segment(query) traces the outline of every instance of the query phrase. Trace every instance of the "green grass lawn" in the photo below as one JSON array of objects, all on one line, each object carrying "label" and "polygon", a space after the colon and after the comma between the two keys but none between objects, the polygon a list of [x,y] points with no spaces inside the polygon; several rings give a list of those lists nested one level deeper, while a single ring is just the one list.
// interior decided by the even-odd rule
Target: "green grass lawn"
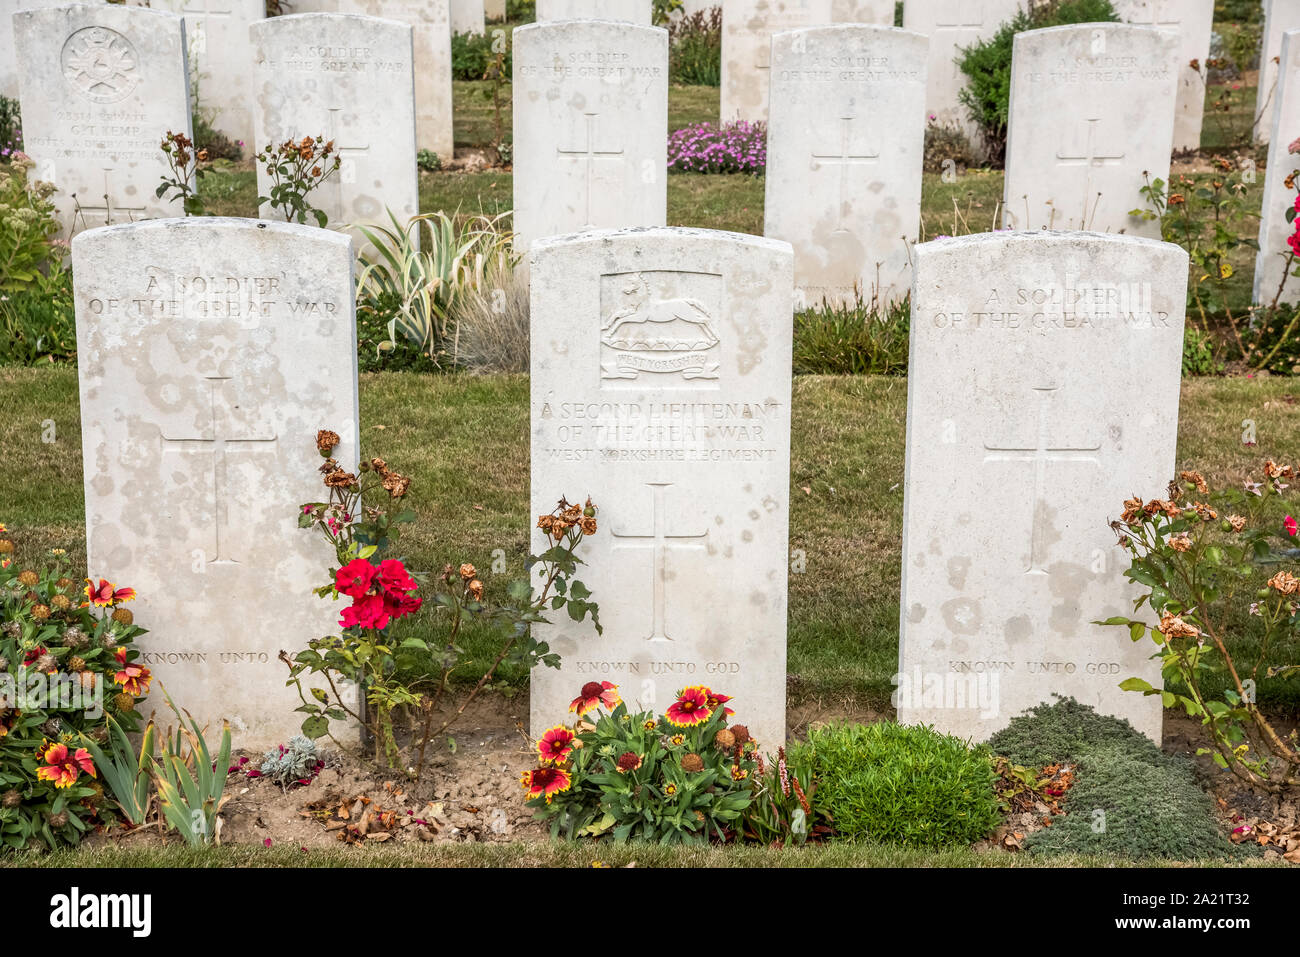
[{"label": "green grass lawn", "polygon": [[[877,709],[886,708],[896,667],[906,382],[902,377],[803,377],[795,379],[791,479],[791,547],[806,554],[806,572],[790,576],[789,669],[796,698],[830,698]],[[496,588],[523,572],[530,526],[527,379],[520,376],[426,376],[407,373],[375,373],[361,377],[362,436],[366,455],[380,455],[416,480],[408,500],[420,517],[402,543],[415,568],[428,570],[465,561],[489,569],[494,549],[504,549],[509,568],[488,583]],[[0,518],[18,541],[20,562],[37,563],[47,548],[66,547],[76,561],[85,561],[78,401],[74,369],[0,369],[0,460],[11,464],[0,502]],[[1291,462],[1300,446],[1294,379],[1194,379],[1184,382],[1178,468],[1199,468],[1214,483],[1240,483],[1268,456]],[[481,634],[470,634],[461,678],[480,675],[493,647]],[[1260,698],[1279,703],[1300,703],[1300,680],[1265,682]],[[1243,419],[1255,421],[1259,446],[1243,447],[1240,436]],[[1300,647],[1275,649],[1276,660],[1300,661]],[[591,493],[599,503],[599,489],[554,489],[555,496]],[[48,420],[54,423],[56,442],[40,441]],[[431,628],[422,615],[407,627]],[[1252,646],[1241,640],[1235,650],[1248,653]],[[506,676],[520,684],[523,674]]]},{"label": "green grass lawn", "polygon": [[[1072,855],[1044,857],[996,852],[974,852],[965,847],[927,850],[888,845],[843,843],[788,849],[747,846],[670,847],[666,846],[547,842],[534,843],[363,845],[301,851],[296,845],[243,845],[191,848],[178,844],[163,848],[111,847],[65,851],[40,856],[0,857],[0,867],[163,868],[289,867],[294,868],[380,867],[508,868],[528,867],[585,868],[598,863],[611,867],[746,868],[961,867],[1027,868],[1092,867],[1128,868],[1171,865],[1169,860],[1135,861],[1099,855]],[[1215,865],[1236,867],[1291,866],[1253,859]]]}]

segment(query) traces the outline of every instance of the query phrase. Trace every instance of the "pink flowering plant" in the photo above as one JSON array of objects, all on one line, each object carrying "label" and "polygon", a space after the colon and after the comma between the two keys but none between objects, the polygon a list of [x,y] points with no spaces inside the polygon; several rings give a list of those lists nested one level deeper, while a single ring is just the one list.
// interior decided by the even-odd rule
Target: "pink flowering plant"
[{"label": "pink flowering plant", "polygon": [[1134,642],[1149,636],[1156,647],[1152,657],[1160,662],[1163,688],[1135,676],[1120,683],[1123,689],[1161,697],[1164,707],[1183,709],[1188,716],[1201,720],[1212,739],[1214,747],[1200,750],[1249,785],[1275,793],[1300,786],[1300,741],[1295,730],[1284,732],[1263,714],[1256,699],[1260,681],[1300,675],[1300,663],[1277,660],[1293,652],[1300,637],[1300,554],[1295,517],[1282,499],[1296,476],[1293,468],[1269,460],[1259,481],[1248,481],[1241,487],[1212,491],[1200,472],[1183,471],[1162,500],[1127,499],[1121,518],[1111,524],[1132,560],[1125,576],[1145,589],[1133,605],[1137,614],[1145,604],[1159,623],[1119,615],[1098,623],[1127,628]]},{"label": "pink flowering plant", "polygon": [[[324,461],[320,469],[329,498],[300,506],[298,525],[324,538],[334,550],[337,565],[329,570],[330,580],[314,590],[318,596],[344,602],[338,621],[340,633],[313,640],[294,656],[280,652],[302,702],[303,734],[312,741],[330,734],[330,721],[352,721],[363,727],[373,747],[375,761],[397,768],[405,756],[394,731],[394,715],[400,711],[420,715],[420,731],[407,747],[415,779],[422,775],[428,742],[443,736],[503,665],[559,667],[559,657],[530,633],[532,624],[546,621],[543,612],[564,610],[574,622],[589,618],[600,633],[598,608],[586,586],[576,578],[581,540],[597,531],[595,504],[575,505],[564,500],[537,524],[546,531],[551,547],[529,560],[529,571],[540,583],[536,591],[529,576],[507,583],[505,598],[493,601],[473,564],[448,565],[432,581],[389,553],[404,526],[415,521],[415,512],[402,504],[412,481],[377,457],[361,463],[355,472],[344,470],[333,454],[341,438],[330,430],[319,431],[316,445]],[[453,691],[453,673],[464,652],[458,638],[469,621],[501,637],[497,655],[459,703],[446,701]],[[437,640],[408,627],[399,634],[392,626],[430,607]],[[433,675],[402,667],[399,658],[417,655],[434,664]]]},{"label": "pink flowering plant", "polygon": [[759,122],[738,121],[733,123],[718,125],[708,122],[696,123],[674,131],[668,138],[668,171],[673,172],[716,173],[744,173],[757,176],[764,174],[766,163],[766,124]]}]

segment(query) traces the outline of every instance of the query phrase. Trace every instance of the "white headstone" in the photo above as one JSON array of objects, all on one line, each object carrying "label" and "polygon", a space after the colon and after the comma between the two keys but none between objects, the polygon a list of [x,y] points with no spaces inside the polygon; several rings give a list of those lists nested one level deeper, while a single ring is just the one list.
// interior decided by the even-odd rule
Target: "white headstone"
[{"label": "white headstone", "polygon": [[[13,99],[18,97],[18,83],[19,61],[13,47],[13,14],[17,11],[67,5],[71,0],[0,0],[0,95]],[[101,0],[83,0],[83,2],[101,2]]]},{"label": "white headstone", "polygon": [[[561,720],[584,682],[614,681],[629,706],[665,710],[682,687],[704,685],[735,698],[729,705],[764,745],[773,748],[784,740],[793,255],[787,244],[757,237],[704,230],[656,228],[546,238],[534,245],[531,269],[532,512],[547,513],[562,494],[581,503],[589,493],[598,507],[598,531],[583,543],[581,578],[599,604],[604,635],[559,613],[535,634],[562,657],[561,669],[538,667],[532,675],[532,726],[535,732]],[[546,549],[544,533],[534,528],[534,551]]]},{"label": "white headstone", "polygon": [[1004,189],[1004,225],[1016,229],[1085,229],[1160,238],[1160,222],[1129,215],[1150,205],[1140,192],[1147,179],[1168,181],[1178,80],[1175,62],[1180,37],[1174,31],[1115,23],[1096,23],[1026,31],[1014,37]]},{"label": "white headstone", "polygon": [[431,150],[444,160],[450,160],[454,154],[453,109],[450,38],[451,34],[449,0],[293,0],[294,13],[318,12],[367,15],[402,21],[413,26],[415,78],[416,130],[418,148]]},{"label": "white headstone", "polygon": [[596,228],[664,225],[666,218],[668,45],[667,30],[621,22],[585,20],[532,24],[515,29],[513,42],[514,210],[515,248],[521,252],[539,237]]},{"label": "white headstone", "polygon": [[624,21],[646,26],[652,25],[653,0],[536,0],[536,22],[575,19],[598,19]]},{"label": "white headstone", "polygon": [[965,76],[955,62],[964,48],[992,37],[1003,23],[1012,19],[1022,4],[1019,0],[912,0],[904,4],[903,28],[927,35],[930,39],[929,58],[927,69],[927,114],[937,125],[957,127],[964,131],[977,149],[981,146],[976,130],[959,98],[959,93],[966,85]]},{"label": "white headstone", "polygon": [[150,7],[184,15],[185,20],[191,85],[197,94],[197,106],[200,114],[210,114],[212,126],[232,139],[245,142],[245,156],[253,156],[254,126],[253,121],[252,56],[247,27],[265,17],[265,0],[151,0]]},{"label": "white headstone", "polygon": [[1272,111],[1277,98],[1278,80],[1278,64],[1283,33],[1300,28],[1300,0],[1264,0],[1264,21],[1259,68],[1254,132],[1257,139],[1266,141],[1269,135]]},{"label": "white headstone", "polygon": [[358,405],[351,243],[346,235],[312,227],[197,216],[96,229],[72,241],[84,463],[88,566],[93,574],[136,589],[135,615],[149,633],[138,640],[142,659],[179,705],[212,730],[229,718],[239,747],[255,750],[280,744],[299,731],[303,717],[278,652],[304,650],[310,639],[338,632],[339,607],[312,594],[336,561],[328,545],[297,527],[298,505],[323,499],[315,432],[330,428],[341,436],[340,461],[358,459]]},{"label": "white headstone", "polygon": [[910,290],[910,247],[917,239],[921,201],[927,37],[889,27],[847,24],[779,33],[773,36],[770,120],[765,187],[765,235],[790,242],[795,250],[796,304],[853,303],[856,288],[865,300],[894,301]]},{"label": "white headstone", "polygon": [[1022,710],[1060,694],[1130,720],[1138,730],[1160,741],[1161,699],[1120,690],[1119,683],[1136,675],[1160,686],[1159,663],[1149,660],[1153,645],[1132,642],[1126,629],[1091,624],[1109,617],[1132,614],[1135,591],[1123,575],[1129,563],[1109,526],[1130,496],[1161,497],[1174,475],[1188,255],[1177,245],[1116,235],[1038,232],[973,235],[916,246],[908,388],[898,716],[903,723],[926,723],[962,737],[986,738]]},{"label": "white headstone", "polygon": [[1285,304],[1300,301],[1300,280],[1290,275],[1297,264],[1286,241],[1295,231],[1295,224],[1287,219],[1288,211],[1294,209],[1297,190],[1285,182],[1300,166],[1300,158],[1289,154],[1288,145],[1300,138],[1300,29],[1284,33],[1280,51],[1281,80],[1274,98],[1262,203],[1253,289],[1253,302],[1267,305],[1276,300]]},{"label": "white headstone", "polygon": [[450,29],[453,34],[483,34],[485,26],[485,9],[484,0],[450,0]]},{"label": "white headstone", "polygon": [[720,118],[724,124],[737,121],[766,122],[770,76],[771,37],[773,33],[830,24],[832,0],[723,0],[721,68]]},{"label": "white headstone", "polygon": [[183,19],[177,15],[141,8],[96,3],[20,11],[14,15],[14,43],[21,69],[19,78],[25,152],[36,162],[35,176],[59,187],[53,198],[67,234],[92,227],[169,215],[179,211],[179,203],[156,197],[156,191],[169,169],[160,145],[167,131],[191,134]]},{"label": "white headstone", "polygon": [[834,23],[862,23],[889,26],[893,26],[895,21],[895,0],[834,0],[831,15]]},{"label": "white headstone", "polygon": [[[1206,89],[1204,73],[1208,68],[1206,62],[1209,57],[1215,0],[1115,0],[1114,7],[1123,22],[1176,30],[1180,38],[1176,61],[1179,78],[1173,145],[1175,150],[1196,150],[1200,145]],[[1192,66],[1194,61],[1199,69]]]},{"label": "white headstone", "polygon": [[[311,136],[333,141],[342,166],[310,194],[309,203],[326,212],[332,225],[389,223],[388,210],[402,223],[419,212],[412,63],[412,29],[407,23],[364,16],[333,14],[297,14],[268,19],[250,27],[255,63],[256,115],[259,148]],[[260,196],[269,196],[272,183],[262,164],[258,163],[258,187]],[[260,215],[270,218],[277,216],[264,204]]]}]

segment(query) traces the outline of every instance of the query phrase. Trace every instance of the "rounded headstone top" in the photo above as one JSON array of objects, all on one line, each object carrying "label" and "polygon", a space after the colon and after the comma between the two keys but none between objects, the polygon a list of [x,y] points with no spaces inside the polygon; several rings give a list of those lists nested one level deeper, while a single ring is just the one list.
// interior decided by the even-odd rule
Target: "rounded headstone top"
[{"label": "rounded headstone top", "polygon": [[235,217],[179,217],[117,224],[88,229],[76,235],[70,243],[75,258],[79,249],[96,247],[106,243],[151,241],[172,236],[176,240],[204,234],[211,235],[214,244],[236,239],[240,236],[277,236],[300,243],[328,247],[349,247],[352,241],[347,234],[308,225]]}]

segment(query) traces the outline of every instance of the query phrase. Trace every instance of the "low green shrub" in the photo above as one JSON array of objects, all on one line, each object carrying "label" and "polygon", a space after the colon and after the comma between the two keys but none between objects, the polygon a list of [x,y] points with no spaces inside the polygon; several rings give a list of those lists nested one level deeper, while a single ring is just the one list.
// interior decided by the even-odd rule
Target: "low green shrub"
[{"label": "low green shrub", "polygon": [[864,302],[860,294],[854,304],[845,306],[824,305],[796,313],[794,320],[793,365],[796,374],[905,374],[908,362],[910,307],[907,299],[885,305]]},{"label": "low green shrub", "polygon": [[944,735],[926,726],[903,726],[888,721],[869,725],[831,725],[812,731],[807,741],[791,750],[791,766],[810,764],[817,787],[812,799],[814,811],[828,817],[838,836],[851,839],[864,838],[912,846],[938,846],[948,844],[970,844],[987,836],[999,822],[998,804],[993,787],[995,776],[987,747],[971,747],[955,737]]},{"label": "low green shrub", "polygon": [[1080,23],[1115,21],[1119,19],[1110,0],[1049,0],[1027,11],[1022,10],[1001,25],[994,35],[963,49],[958,58],[958,65],[967,78],[967,85],[960,91],[959,98],[974,123],[979,128],[990,163],[1001,168],[1005,159],[1012,52],[1015,34],[1029,30]]},{"label": "low green shrub", "polygon": [[669,58],[670,82],[675,84],[719,87],[721,82],[722,10],[718,6],[676,19],[668,25],[670,47]]},{"label": "low green shrub", "polygon": [[1212,340],[1196,327],[1190,324],[1185,327],[1183,347],[1182,372],[1184,377],[1218,375],[1223,371],[1223,364],[1216,359]]},{"label": "low green shrub", "polygon": [[1078,770],[1063,803],[1065,814],[1054,819],[1052,826],[1030,834],[1022,845],[1027,852],[1038,854],[1105,854],[1134,859],[1157,856],[1181,860],[1230,857],[1250,852],[1232,845],[1214,822],[1212,799],[1197,785],[1192,765],[1184,759],[1164,752],[1126,720],[1106,715],[1071,698],[1061,698],[1018,715],[989,741],[993,752],[1018,765],[1040,768],[1052,764],[1074,764]]},{"label": "low green shrub", "polygon": [[1244,335],[1247,362],[1254,368],[1265,369],[1272,373],[1280,375],[1300,375],[1300,303],[1280,303],[1275,307],[1260,308]]},{"label": "low green shrub", "polygon": [[979,165],[980,161],[964,130],[959,125],[928,122],[924,135],[923,166],[924,172],[959,174],[968,168]]},{"label": "low green shrub", "polygon": [[32,365],[42,362],[68,361],[75,358],[76,348],[75,318],[70,270],[55,267],[55,272],[21,289],[0,294],[0,365]]}]

